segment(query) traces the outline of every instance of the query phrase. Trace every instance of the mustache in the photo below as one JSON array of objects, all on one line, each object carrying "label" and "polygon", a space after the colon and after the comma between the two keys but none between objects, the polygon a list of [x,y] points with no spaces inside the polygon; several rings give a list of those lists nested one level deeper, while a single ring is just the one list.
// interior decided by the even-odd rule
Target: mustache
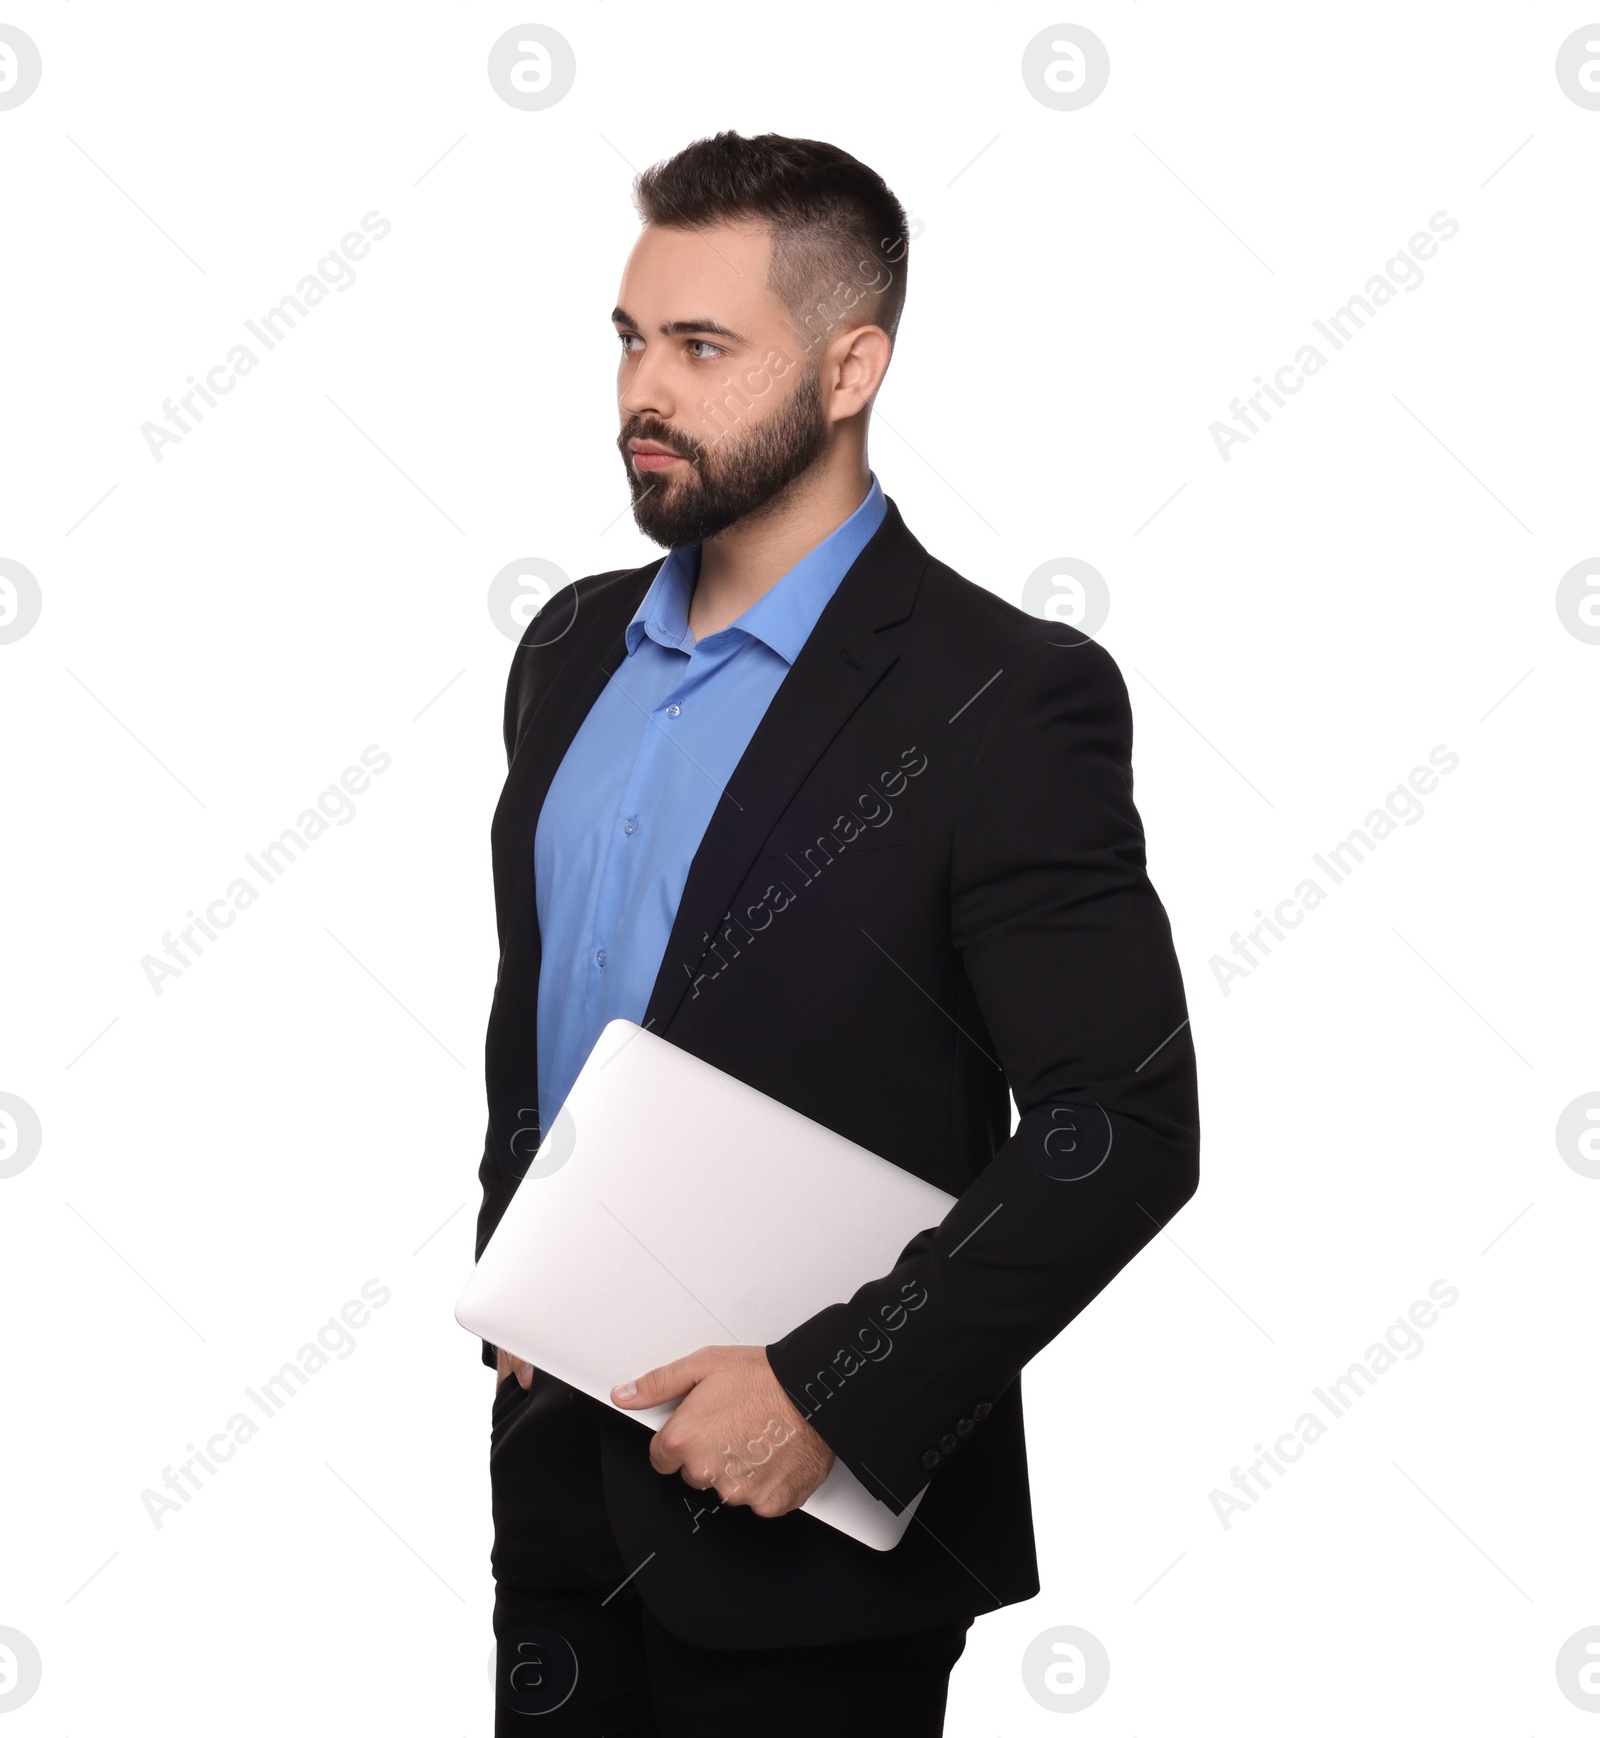
[{"label": "mustache", "polygon": [[663,447],[696,466],[700,463],[704,443],[693,437],[682,436],[663,423],[643,418],[625,425],[618,437],[618,444],[625,457],[629,454],[629,443],[634,440],[650,442]]}]

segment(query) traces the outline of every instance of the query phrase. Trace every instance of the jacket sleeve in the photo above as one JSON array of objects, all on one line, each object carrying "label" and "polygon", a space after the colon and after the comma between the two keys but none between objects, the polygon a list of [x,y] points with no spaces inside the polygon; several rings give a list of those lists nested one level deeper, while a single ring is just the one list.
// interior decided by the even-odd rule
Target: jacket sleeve
[{"label": "jacket sleeve", "polygon": [[[478,1173],[482,1194],[476,1227],[474,1261],[480,1258],[515,1189],[516,1179],[510,1178],[496,1161],[493,1151],[493,1124],[491,1119],[486,1135]],[[508,769],[514,755],[525,688],[524,676],[533,624],[530,620],[529,628],[512,659],[508,677],[503,709],[503,737]],[[481,1341],[481,1361],[491,1368],[497,1368],[497,1349],[487,1341]]]},{"label": "jacket sleeve", "polygon": [[1112,658],[1090,639],[1073,646],[1034,642],[984,730],[956,820],[951,856],[951,931],[996,1060],[1016,1101],[1020,1121],[937,1226],[918,1234],[892,1271],[810,1318],[765,1350],[778,1380],[839,1458],[896,1514],[960,1450],[1022,1367],[1091,1301],[1197,1189],[1199,1137],[1194,1055],[1168,917],[1147,876],[1143,832],[1132,796],[1131,717],[1126,688]]}]

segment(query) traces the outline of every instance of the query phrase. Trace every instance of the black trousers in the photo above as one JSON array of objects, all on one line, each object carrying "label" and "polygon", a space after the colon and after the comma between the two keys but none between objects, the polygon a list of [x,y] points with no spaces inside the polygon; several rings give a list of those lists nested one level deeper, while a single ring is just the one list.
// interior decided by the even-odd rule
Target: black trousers
[{"label": "black trousers", "polygon": [[495,1531],[496,1736],[533,1733],[544,1738],[723,1738],[734,1716],[749,1716],[762,1737],[937,1738],[942,1734],[949,1674],[964,1649],[970,1619],[929,1631],[818,1646],[708,1651],[683,1641],[653,1615],[639,1597],[607,1522],[599,1463],[598,1407],[541,1371],[526,1392],[513,1376],[501,1381],[492,1408],[490,1463]]}]

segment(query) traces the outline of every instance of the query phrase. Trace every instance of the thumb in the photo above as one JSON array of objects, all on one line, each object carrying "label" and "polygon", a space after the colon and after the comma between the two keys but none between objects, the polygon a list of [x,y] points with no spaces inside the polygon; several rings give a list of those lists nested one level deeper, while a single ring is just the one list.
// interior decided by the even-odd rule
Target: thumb
[{"label": "thumb", "polygon": [[633,1381],[620,1384],[612,1389],[611,1396],[616,1405],[627,1408],[646,1408],[686,1396],[702,1377],[695,1357],[688,1357],[657,1367]]}]

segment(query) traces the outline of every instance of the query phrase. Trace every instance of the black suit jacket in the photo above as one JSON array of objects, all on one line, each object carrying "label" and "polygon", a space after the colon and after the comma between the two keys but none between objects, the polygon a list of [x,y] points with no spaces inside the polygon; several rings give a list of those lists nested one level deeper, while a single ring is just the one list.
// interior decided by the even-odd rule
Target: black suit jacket
[{"label": "black suit jacket", "polygon": [[[1018,1374],[1192,1195],[1199,1176],[1194,1055],[1167,916],[1149,880],[1133,790],[1128,695],[1112,658],[1092,639],[1020,611],[927,555],[890,501],[885,520],[840,583],[756,730],[699,845],[643,1023],[652,1031],[960,1198],[942,1223],[917,1236],[896,1264],[767,1348],[774,1372],[839,1458],[894,1509],[930,1486],[900,1546],[880,1554],[800,1513],[764,1519],[651,1468],[644,1427],[580,1395],[600,1434],[609,1521],[640,1595],[667,1628],[704,1647],[798,1644],[915,1630],[1031,1597],[1038,1589]],[[623,632],[660,562],[583,579],[555,596],[531,623],[513,661],[504,716],[510,771],[491,829],[501,958],[485,1048],[490,1112],[477,1243],[480,1254],[537,1146],[537,996],[541,954],[534,891],[534,830],[546,791],[578,727],[625,653]],[[1071,1463],[1047,1443],[1044,1476],[1070,1479]]]}]

